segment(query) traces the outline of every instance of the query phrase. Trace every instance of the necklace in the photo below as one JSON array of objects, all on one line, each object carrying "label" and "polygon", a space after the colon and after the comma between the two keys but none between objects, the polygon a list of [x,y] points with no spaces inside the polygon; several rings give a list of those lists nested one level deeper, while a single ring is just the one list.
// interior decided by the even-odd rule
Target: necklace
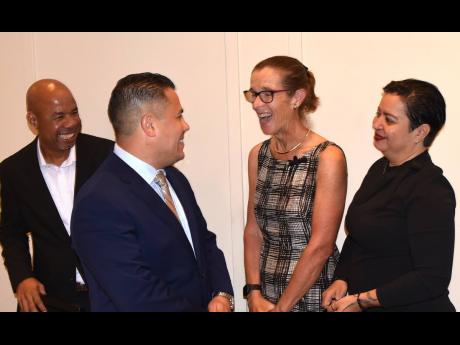
[{"label": "necklace", "polygon": [[289,150],[282,152],[279,151],[273,146],[274,151],[278,154],[286,154],[291,152],[298,148],[305,140],[309,134],[311,130],[312,129],[308,129],[307,133],[306,134],[301,141]]}]

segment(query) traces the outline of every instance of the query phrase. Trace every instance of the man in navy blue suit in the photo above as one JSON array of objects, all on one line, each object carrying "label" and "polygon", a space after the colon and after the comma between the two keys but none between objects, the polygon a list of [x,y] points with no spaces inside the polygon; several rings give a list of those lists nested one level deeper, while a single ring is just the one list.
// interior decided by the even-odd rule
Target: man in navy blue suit
[{"label": "man in navy blue suit", "polygon": [[80,190],[74,205],[71,227],[73,246],[80,258],[88,281],[92,311],[233,311],[233,291],[223,252],[216,246],[216,236],[209,231],[187,178],[172,165],[184,157],[184,133],[190,129],[183,117],[183,110],[172,81],[159,74],[141,73],[129,75],[119,80],[111,95],[108,109],[109,117],[115,131],[116,143],[114,151]]}]

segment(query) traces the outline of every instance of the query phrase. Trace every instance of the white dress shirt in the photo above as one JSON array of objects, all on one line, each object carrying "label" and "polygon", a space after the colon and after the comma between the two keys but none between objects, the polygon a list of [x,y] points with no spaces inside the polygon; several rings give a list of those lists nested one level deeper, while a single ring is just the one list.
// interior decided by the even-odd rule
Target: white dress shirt
[{"label": "white dress shirt", "polygon": [[[40,143],[38,139],[37,144],[37,152],[40,169],[61,219],[70,237],[70,224],[74,198],[75,179],[76,169],[76,153],[75,144],[71,149],[68,158],[59,166],[47,163],[44,158],[40,148]],[[76,281],[83,284],[84,282],[77,268],[76,273]]]},{"label": "white dress shirt", "polygon": [[114,145],[114,153],[141,176],[155,191],[164,201],[164,198],[160,187],[154,181],[156,174],[161,170],[165,175],[170,191],[180,222],[194,252],[195,253],[189,225],[183,208],[172,186],[167,179],[167,174],[163,169],[157,169],[126,151],[116,144]]}]

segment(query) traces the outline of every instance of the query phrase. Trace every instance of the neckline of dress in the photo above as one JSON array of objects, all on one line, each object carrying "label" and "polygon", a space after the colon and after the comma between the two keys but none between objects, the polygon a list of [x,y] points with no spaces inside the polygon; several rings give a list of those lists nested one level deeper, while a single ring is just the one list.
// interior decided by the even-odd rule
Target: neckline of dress
[{"label": "neckline of dress", "polygon": [[[286,160],[282,159],[278,159],[274,157],[270,149],[270,145],[271,139],[269,139],[267,146],[267,150],[269,154],[269,158],[275,161],[289,164],[290,163],[294,160],[292,159]],[[330,141],[326,140],[322,142],[312,147],[312,148],[305,152],[301,155],[296,158],[299,159],[300,159],[310,154],[321,145]]]},{"label": "neckline of dress", "polygon": [[406,168],[410,168],[416,166],[420,160],[422,160],[425,155],[428,155],[428,150],[425,150],[425,151],[406,161],[399,165],[392,166],[389,164],[389,160],[385,157],[383,157],[384,159],[384,166],[382,174],[383,175],[392,171],[396,171],[400,169]]}]

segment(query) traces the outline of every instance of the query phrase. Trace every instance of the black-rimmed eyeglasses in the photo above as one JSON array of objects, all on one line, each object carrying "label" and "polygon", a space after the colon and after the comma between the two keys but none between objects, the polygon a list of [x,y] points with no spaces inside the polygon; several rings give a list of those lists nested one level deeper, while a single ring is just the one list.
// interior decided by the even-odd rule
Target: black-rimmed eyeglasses
[{"label": "black-rimmed eyeglasses", "polygon": [[257,92],[256,92],[252,90],[243,91],[246,100],[251,103],[255,103],[254,102],[259,95],[260,100],[265,103],[269,103],[273,102],[274,94],[280,92],[289,91],[291,90],[264,90]]}]

